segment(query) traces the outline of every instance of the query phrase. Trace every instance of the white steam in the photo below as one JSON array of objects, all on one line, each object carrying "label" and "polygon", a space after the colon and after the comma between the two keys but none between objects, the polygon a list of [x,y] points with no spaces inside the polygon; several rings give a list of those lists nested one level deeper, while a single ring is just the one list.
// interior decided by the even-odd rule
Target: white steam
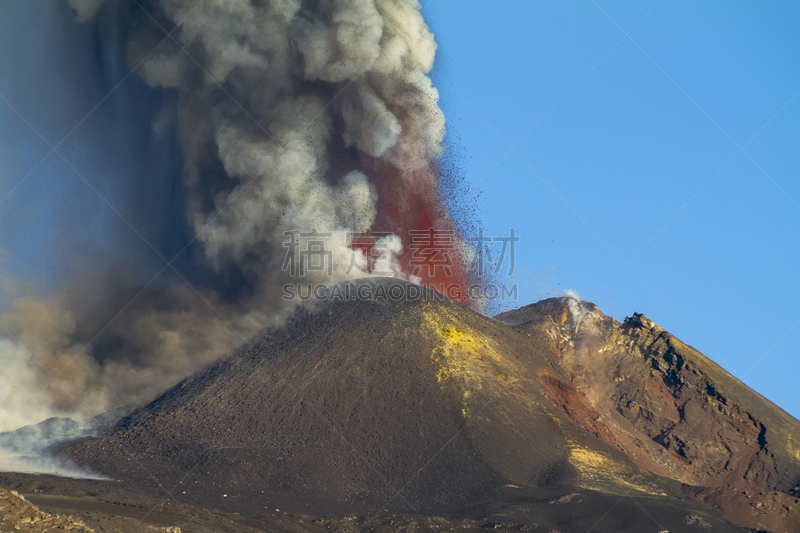
[{"label": "white steam", "polygon": [[579,331],[581,326],[585,321],[590,320],[595,317],[595,312],[587,307],[584,302],[577,292],[571,289],[565,290],[565,295],[568,299],[568,307],[572,318],[575,334]]},{"label": "white steam", "polygon": [[[184,180],[192,196],[189,217],[210,262],[218,268],[234,263],[250,268],[255,262],[259,268],[273,263],[284,232],[296,229],[340,232],[368,230],[374,222],[376,196],[366,177],[354,168],[339,175],[335,164],[337,144],[357,148],[360,153],[406,171],[421,168],[440,154],[445,122],[438,104],[438,94],[425,73],[432,67],[436,44],[421,15],[416,0],[345,0],[319,3],[318,11],[308,11],[300,1],[277,1],[254,4],[248,0],[160,1],[164,12],[178,27],[174,37],[145,59],[140,71],[149,86],[181,87],[180,128],[187,159]],[[214,209],[205,208],[207,189],[199,176],[204,164],[201,158],[210,145],[215,149],[233,188],[213,197]],[[148,52],[148,35],[132,42],[132,62]],[[335,253],[351,254],[343,240]],[[347,279],[342,273],[346,266],[339,265],[337,279]],[[205,58],[200,67],[194,63],[198,57]],[[220,97],[220,86],[226,87],[224,97]]]}]

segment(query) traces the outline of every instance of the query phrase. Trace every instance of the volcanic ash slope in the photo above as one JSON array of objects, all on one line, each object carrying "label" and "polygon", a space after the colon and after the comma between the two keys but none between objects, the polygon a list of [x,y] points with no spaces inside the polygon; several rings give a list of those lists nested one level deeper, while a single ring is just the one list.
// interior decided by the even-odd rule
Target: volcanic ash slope
[{"label": "volcanic ash slope", "polygon": [[[102,437],[74,443],[67,452],[75,459],[131,486],[196,504],[251,514],[275,510],[331,515],[411,512],[460,517],[504,516],[573,531],[653,531],[656,523],[672,531],[684,531],[688,524],[709,525],[716,531],[742,531],[706,507],[685,501],[685,483],[665,468],[655,459],[648,461],[626,449],[630,442],[601,434],[618,430],[613,423],[600,432],[605,414],[594,397],[571,382],[582,376],[567,359],[582,350],[559,328],[576,323],[569,300],[551,301],[550,308],[522,309],[514,328],[446,299],[329,302],[188,379],[125,418]],[[605,337],[595,330],[610,319],[586,315],[586,338],[598,343]],[[551,316],[564,310],[568,315],[562,326]]]}]

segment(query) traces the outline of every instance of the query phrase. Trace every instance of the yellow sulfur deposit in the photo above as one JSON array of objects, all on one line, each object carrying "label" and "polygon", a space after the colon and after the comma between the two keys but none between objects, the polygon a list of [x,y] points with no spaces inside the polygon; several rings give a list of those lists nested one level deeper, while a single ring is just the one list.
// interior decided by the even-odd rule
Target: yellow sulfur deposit
[{"label": "yellow sulfur deposit", "polygon": [[653,485],[643,480],[638,480],[632,474],[629,467],[619,464],[611,457],[596,451],[569,442],[568,447],[570,452],[569,461],[581,474],[581,482],[584,488],[609,492],[610,485],[622,488],[635,490],[656,496],[666,496],[666,494]]},{"label": "yellow sulfur deposit", "polygon": [[424,311],[425,324],[435,335],[438,342],[433,352],[433,362],[437,369],[436,378],[442,388],[449,386],[461,391],[464,407],[462,412],[466,417],[468,408],[467,403],[472,391],[481,390],[486,386],[488,380],[514,384],[517,371],[514,365],[496,349],[494,342],[484,334],[463,326],[462,322],[445,310],[440,308],[433,309],[429,308]]}]

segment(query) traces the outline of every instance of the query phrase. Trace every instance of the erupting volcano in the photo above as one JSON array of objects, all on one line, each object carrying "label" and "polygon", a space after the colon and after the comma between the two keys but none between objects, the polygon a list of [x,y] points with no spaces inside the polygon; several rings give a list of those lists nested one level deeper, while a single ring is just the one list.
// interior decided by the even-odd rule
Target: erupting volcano
[{"label": "erupting volcano", "polygon": [[[339,282],[369,276],[390,276],[434,288],[470,306],[471,247],[442,197],[451,195],[435,170],[446,157],[444,116],[438,104],[439,96],[429,77],[437,45],[415,0],[254,2],[247,0],[146,0],[139,2],[67,0],[78,16],[61,3],[59,31],[77,33],[88,49],[62,60],[66,65],[83,61],[108,101],[121,108],[143,99],[153,102],[150,127],[127,130],[124,144],[131,161],[149,161],[154,145],[176,139],[171,171],[134,170],[123,194],[114,194],[120,185],[90,164],[74,168],[117,209],[91,266],[51,294],[19,299],[0,319],[9,337],[0,348],[29,368],[21,380],[32,389],[47,391],[23,413],[7,413],[20,424],[37,423],[44,416],[92,416],[103,410],[145,400],[286,318],[301,299],[284,297],[286,286],[332,286]],[[76,241],[94,212],[83,208],[77,216]],[[120,268],[120,258],[131,249],[141,250],[141,265],[135,257]],[[26,365],[27,353],[33,353],[41,365]],[[116,79],[108,73],[128,71]],[[66,246],[72,254],[81,246]]]}]

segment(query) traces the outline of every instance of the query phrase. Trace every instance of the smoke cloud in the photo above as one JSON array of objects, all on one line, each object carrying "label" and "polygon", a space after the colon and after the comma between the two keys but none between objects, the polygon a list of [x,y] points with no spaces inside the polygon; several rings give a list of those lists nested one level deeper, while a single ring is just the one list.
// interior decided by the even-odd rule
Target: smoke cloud
[{"label": "smoke cloud", "polygon": [[[116,211],[93,224],[101,226],[103,247],[86,237],[85,254],[59,264],[60,280],[56,287],[25,291],[0,316],[0,432],[55,416],[84,417],[146,400],[269,327],[280,324],[297,304],[282,299],[282,285],[298,280],[285,265],[295,231],[325,233],[330,271],[306,269],[302,282],[331,283],[372,274],[352,264],[389,265],[395,275],[420,282],[437,281],[410,268],[409,230],[434,228],[452,234],[455,281],[465,282],[468,250],[440,198],[435,162],[442,156],[446,123],[428,73],[437,47],[416,0],[139,0],[135,1],[67,0],[60,24],[79,24],[99,52],[89,68],[109,86],[121,78],[126,97],[115,96],[118,111],[109,112],[106,133],[81,142],[133,154],[124,168],[131,175],[121,182],[88,171],[85,177]],[[147,115],[149,129],[118,132],[114,118],[119,112]],[[112,77],[108,49],[115,51],[134,78]],[[165,164],[154,165],[147,154],[161,153],[173,138],[178,142]],[[379,232],[367,246],[353,246],[349,233]],[[66,224],[68,248],[74,248],[82,228]],[[65,255],[54,245],[51,253],[60,261]],[[75,67],[88,58],[66,57]],[[82,221],[93,218],[85,208]]]}]

